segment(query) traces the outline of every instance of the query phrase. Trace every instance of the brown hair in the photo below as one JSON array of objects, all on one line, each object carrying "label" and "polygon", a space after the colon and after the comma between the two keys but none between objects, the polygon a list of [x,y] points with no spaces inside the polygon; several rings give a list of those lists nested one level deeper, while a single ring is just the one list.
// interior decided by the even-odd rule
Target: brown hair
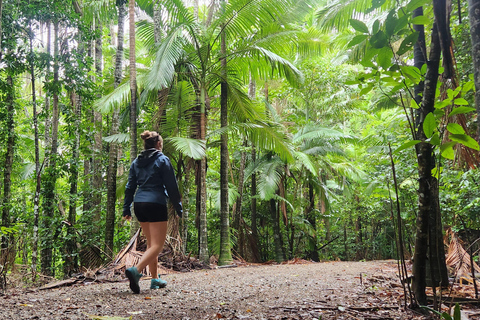
[{"label": "brown hair", "polygon": [[163,145],[163,140],[161,136],[156,132],[155,131],[151,131],[145,130],[141,135],[141,137],[144,141],[144,149],[148,149],[155,148],[158,141],[160,141],[161,148]]}]

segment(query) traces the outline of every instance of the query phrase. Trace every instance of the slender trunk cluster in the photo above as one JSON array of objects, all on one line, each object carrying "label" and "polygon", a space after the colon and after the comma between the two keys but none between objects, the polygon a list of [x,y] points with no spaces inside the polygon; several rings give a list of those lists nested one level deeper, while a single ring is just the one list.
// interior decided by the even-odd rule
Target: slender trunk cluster
[{"label": "slender trunk cluster", "polygon": [[[427,62],[427,72],[425,78],[425,87],[416,130],[416,139],[423,141],[416,145],[416,150],[418,166],[419,182],[419,198],[415,247],[413,272],[414,278],[414,290],[415,296],[419,304],[424,305],[427,303],[425,289],[427,284],[426,279],[427,273],[430,274],[432,284],[436,285],[448,285],[448,276],[446,272],[445,259],[441,255],[444,247],[438,248],[438,232],[437,225],[441,224],[439,208],[437,204],[438,198],[434,195],[438,194],[438,181],[432,174],[432,169],[434,169],[436,164],[433,152],[433,145],[425,141],[427,138],[423,129],[423,124],[426,116],[434,110],[435,96],[438,79],[438,70],[440,62],[441,50],[437,26],[435,23],[432,32],[432,39],[429,59]],[[430,257],[429,262],[427,265],[427,257]]]},{"label": "slender trunk cluster", "polygon": [[[105,232],[105,252],[110,254],[113,253],[114,235],[116,204],[117,172],[118,166],[117,162],[118,154],[118,143],[112,142],[109,146],[109,153],[107,173],[107,211],[105,219],[106,223]],[[124,0],[117,1],[118,15],[118,20],[117,49],[115,57],[114,86],[116,89],[120,84],[123,76],[122,71],[123,52],[124,32],[124,21],[126,12]],[[114,107],[110,134],[113,135],[118,134],[120,125],[119,116],[119,108]]]}]

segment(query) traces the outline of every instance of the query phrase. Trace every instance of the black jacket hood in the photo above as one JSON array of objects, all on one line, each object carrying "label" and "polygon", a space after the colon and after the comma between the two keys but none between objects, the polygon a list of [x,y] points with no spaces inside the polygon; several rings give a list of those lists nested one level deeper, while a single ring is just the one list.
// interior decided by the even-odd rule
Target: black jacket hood
[{"label": "black jacket hood", "polygon": [[138,155],[137,160],[138,167],[145,167],[152,163],[157,158],[160,156],[161,152],[160,150],[153,148],[152,149],[148,149],[143,151]]}]

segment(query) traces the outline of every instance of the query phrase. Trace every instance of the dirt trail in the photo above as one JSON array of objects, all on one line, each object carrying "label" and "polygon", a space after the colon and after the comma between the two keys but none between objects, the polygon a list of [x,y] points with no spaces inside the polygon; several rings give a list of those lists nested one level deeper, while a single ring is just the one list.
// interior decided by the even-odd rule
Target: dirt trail
[{"label": "dirt trail", "polygon": [[37,290],[30,292],[10,291],[7,296],[0,297],[0,319],[146,319],[334,319],[423,319],[415,313],[401,310],[400,295],[403,291],[396,275],[397,267],[393,261],[376,261],[372,262],[340,262],[247,266],[198,271],[187,273],[175,273],[162,276],[169,283],[165,289],[149,290],[150,280],[140,280],[141,293],[137,295],[130,293],[127,282],[82,285],[48,290]]}]

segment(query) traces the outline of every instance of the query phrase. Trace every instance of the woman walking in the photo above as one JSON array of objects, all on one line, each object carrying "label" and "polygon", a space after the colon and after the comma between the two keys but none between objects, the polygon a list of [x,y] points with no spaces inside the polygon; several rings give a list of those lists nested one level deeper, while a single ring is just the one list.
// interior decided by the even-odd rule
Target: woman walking
[{"label": "woman walking", "polygon": [[165,287],[167,282],[159,277],[157,269],[158,263],[158,254],[162,251],[166,237],[168,216],[167,207],[167,197],[171,201],[177,213],[181,217],[183,212],[181,198],[173,168],[169,159],[162,153],[163,141],[162,137],[155,131],[145,131],[140,135],[144,142],[144,149],[132,163],[130,167],[128,182],[126,186],[123,210],[123,218],[131,221],[131,205],[133,201],[134,212],[147,239],[147,249],[137,265],[126,269],[125,273],[130,282],[130,289],[137,295],[140,291],[139,281],[142,276],[141,271],[148,265],[152,277],[150,288],[157,289]]}]

